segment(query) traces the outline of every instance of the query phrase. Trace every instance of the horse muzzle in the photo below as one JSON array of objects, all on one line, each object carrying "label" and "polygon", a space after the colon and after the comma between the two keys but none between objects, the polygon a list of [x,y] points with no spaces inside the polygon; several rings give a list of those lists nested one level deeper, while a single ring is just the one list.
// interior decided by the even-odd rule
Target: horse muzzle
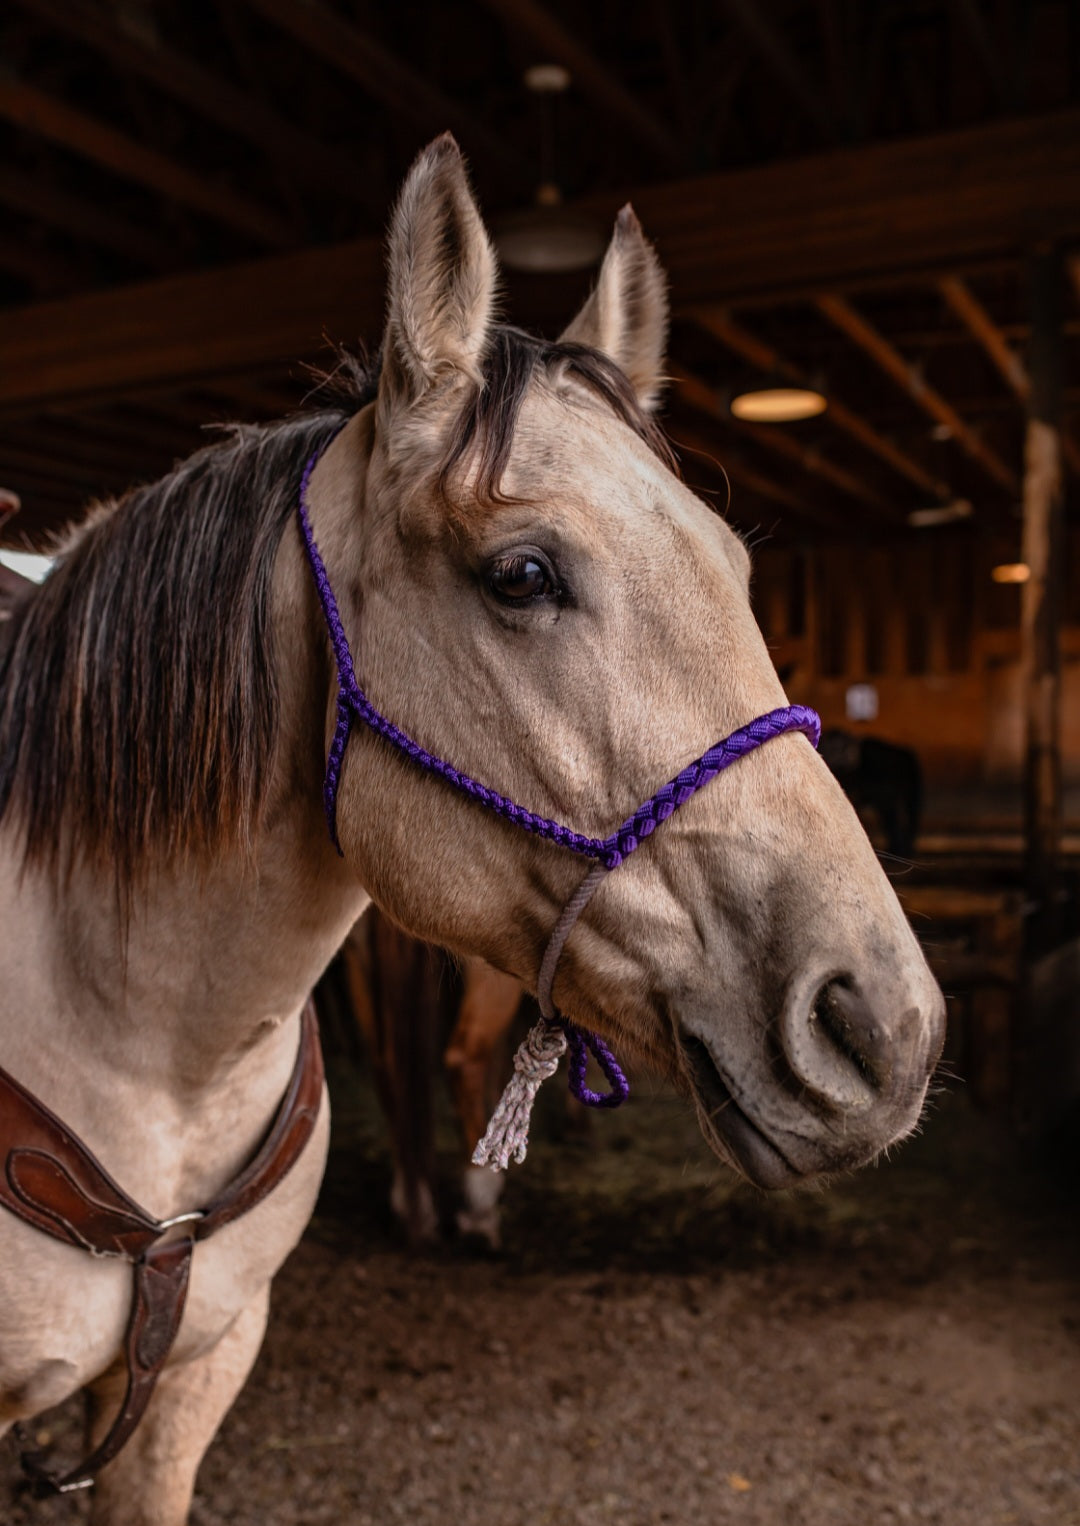
[{"label": "horse muzzle", "polygon": [[720,1031],[695,1016],[679,1025],[678,1044],[683,1073],[696,1102],[703,1131],[712,1148],[756,1185],[773,1189],[863,1164],[911,1131],[918,1119],[944,1039],[944,1001],[935,983],[928,976],[918,993],[877,990],[849,975],[800,981],[789,990],[776,1021],[759,1031],[767,1052],[743,1068],[725,1054]]}]

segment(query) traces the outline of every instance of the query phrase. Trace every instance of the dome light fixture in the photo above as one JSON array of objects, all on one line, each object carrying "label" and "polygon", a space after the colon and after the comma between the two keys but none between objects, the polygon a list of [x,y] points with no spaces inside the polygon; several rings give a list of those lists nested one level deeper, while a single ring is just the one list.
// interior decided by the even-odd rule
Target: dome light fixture
[{"label": "dome light fixture", "polygon": [[738,391],[730,400],[730,411],[735,418],[748,422],[767,423],[792,422],[818,416],[827,409],[827,400],[823,393],[810,388],[766,385]]},{"label": "dome light fixture", "polygon": [[556,102],[572,87],[572,75],[563,65],[541,61],[524,70],[523,85],[537,101],[540,130],[540,178],[531,207],[510,212],[495,219],[490,227],[501,264],[510,270],[540,274],[552,274],[589,269],[598,263],[607,245],[607,230],[596,219],[564,207],[562,190],[556,172]]},{"label": "dome light fixture", "polygon": [[1025,562],[999,564],[992,568],[991,575],[993,582],[1000,584],[1012,584],[1016,585],[1026,583],[1030,577],[1030,568]]},{"label": "dome light fixture", "polygon": [[907,514],[907,523],[914,528],[924,528],[961,521],[971,518],[973,514],[973,506],[969,499],[956,499],[949,502],[913,510]]}]

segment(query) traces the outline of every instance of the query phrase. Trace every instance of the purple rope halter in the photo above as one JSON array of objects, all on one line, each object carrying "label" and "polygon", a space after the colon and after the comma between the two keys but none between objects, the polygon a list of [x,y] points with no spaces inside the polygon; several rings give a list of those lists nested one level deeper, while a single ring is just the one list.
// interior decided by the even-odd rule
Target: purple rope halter
[{"label": "purple rope halter", "polygon": [[[659,825],[726,768],[774,738],[792,730],[805,734],[816,748],[820,734],[820,719],[812,709],[797,705],[782,707],[757,718],[715,744],[647,799],[608,838],[590,838],[561,823],[536,814],[461,771],[411,738],[372,705],[356,678],[352,655],[324,562],[315,541],[306,497],[315,467],[331,440],[327,440],[306,462],[297,498],[300,528],[335,657],[338,675],[337,721],[327,760],[324,784],[324,804],[331,841],[341,854],[336,822],[338,793],[345,753],[354,722],[361,721],[422,768],[441,777],[454,788],[519,827],[593,861],[595,865],[560,915],[542,960],[537,995],[544,1023],[559,1031],[556,1044],[534,1054],[524,1069],[514,1061],[533,1089],[554,1067],[565,1046],[570,1048],[570,1089],[579,1100],[592,1107],[618,1107],[629,1093],[628,1081],[611,1051],[601,1038],[563,1019],[554,1008],[551,992],[558,961],[572,928],[604,879],[644,842]],[[592,1051],[613,1090],[605,1094],[589,1090],[585,1080],[588,1050]]]}]

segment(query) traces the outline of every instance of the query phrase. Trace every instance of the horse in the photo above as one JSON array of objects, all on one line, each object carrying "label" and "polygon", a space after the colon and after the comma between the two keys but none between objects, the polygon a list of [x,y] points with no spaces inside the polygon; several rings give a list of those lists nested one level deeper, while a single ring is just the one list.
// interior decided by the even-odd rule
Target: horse
[{"label": "horse", "polygon": [[830,728],[822,734],[820,748],[822,756],[858,810],[876,813],[889,854],[909,859],[915,852],[922,806],[923,780],[918,755],[910,748],[875,737],[855,735],[838,728]]},{"label": "horse", "polygon": [[436,1204],[433,1073],[439,1062],[448,1079],[465,1158],[460,1201],[454,1220],[458,1233],[498,1250],[500,1243],[499,1201],[504,1178],[470,1162],[497,1097],[497,1075],[506,1036],[523,998],[522,982],[475,957],[456,961],[397,928],[372,907],[350,934],[341,953],[352,1009],[367,1046],[379,1100],[389,1128],[394,1161],[390,1205],[414,1249],[438,1240],[442,1227]]},{"label": "horse", "polygon": [[[141,1380],[151,1350],[158,1380],[140,1424],[96,1478],[91,1520],[111,1526],[182,1526],[201,1458],[250,1369],[263,1338],[271,1280],[309,1221],[324,1164],[330,1120],[318,1089],[289,1170],[209,1239],[196,1236],[257,1166],[312,1069],[308,993],[370,900],[411,933],[553,993],[566,1022],[592,1029],[622,1053],[679,1079],[716,1154],[763,1187],[782,1187],[869,1161],[915,1127],[943,1038],[943,999],[852,807],[807,738],[808,719],[755,727],[764,744],[707,787],[703,747],[778,714],[785,698],[749,605],[750,556],[730,526],[682,483],[657,421],[667,317],[664,274],[631,209],[621,211],[592,293],[558,341],[535,339],[500,320],[496,261],[457,145],[445,136],[419,155],[390,221],[387,316],[378,371],[352,367],[352,396],[268,426],[238,426],[157,481],[98,508],[65,542],[53,572],[4,625],[0,687],[0,1066],[96,1155],[101,1191],[133,1208],[139,1289],[163,1250],[188,1270],[186,1305],[133,1301],[131,1255],[91,1256],[60,1209],[27,1223],[12,1192],[0,1208],[0,1431],[85,1390],[91,1444],[110,1433],[129,1371]],[[656,792],[649,820],[597,837],[698,754],[690,784]],[[352,652],[372,701],[351,734],[342,684],[356,680]],[[599,851],[604,883],[583,911],[581,875]],[[556,968],[539,966],[554,923],[566,945]],[[73,1197],[72,1179],[46,1154],[35,1163]]]}]

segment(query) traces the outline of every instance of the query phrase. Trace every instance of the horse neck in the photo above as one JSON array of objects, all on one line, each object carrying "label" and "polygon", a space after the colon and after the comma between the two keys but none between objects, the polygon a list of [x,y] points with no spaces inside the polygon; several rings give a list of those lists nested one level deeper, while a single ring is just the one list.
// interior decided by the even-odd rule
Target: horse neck
[{"label": "horse neck", "polygon": [[62,1053],[90,1043],[98,1060],[172,1091],[202,1090],[295,1016],[319,976],[368,902],[366,893],[330,845],[321,802],[322,768],[333,672],[310,577],[299,546],[286,534],[275,575],[277,597],[281,698],[279,744],[266,805],[248,854],[224,853],[205,865],[146,865],[124,914],[109,870],[79,866],[58,886],[42,871],[18,872],[19,846],[11,829],[0,830],[0,925],[6,929],[0,960],[0,1017],[8,1031],[2,1063],[13,1069],[20,1022]]}]

